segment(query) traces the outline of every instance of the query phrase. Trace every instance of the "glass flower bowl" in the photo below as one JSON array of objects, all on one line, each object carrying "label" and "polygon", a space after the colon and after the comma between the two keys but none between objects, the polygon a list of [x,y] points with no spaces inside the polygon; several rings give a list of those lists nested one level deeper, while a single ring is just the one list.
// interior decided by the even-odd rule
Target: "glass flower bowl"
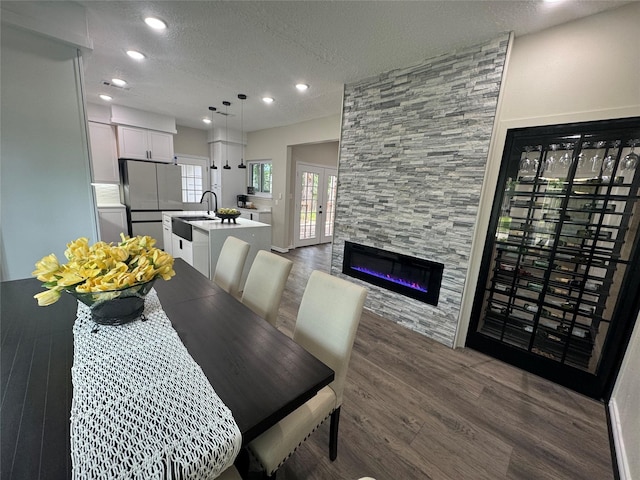
[{"label": "glass flower bowl", "polygon": [[147,282],[134,285],[125,289],[108,291],[83,293],[78,292],[72,289],[65,290],[90,308],[93,322],[103,325],[120,325],[128,323],[140,317],[144,310],[144,299],[151,289],[156,279]]}]

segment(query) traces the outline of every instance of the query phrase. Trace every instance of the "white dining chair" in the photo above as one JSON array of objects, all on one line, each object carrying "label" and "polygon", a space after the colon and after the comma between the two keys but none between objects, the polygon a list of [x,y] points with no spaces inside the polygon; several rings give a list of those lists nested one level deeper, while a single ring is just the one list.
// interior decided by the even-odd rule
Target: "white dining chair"
[{"label": "white dining chair", "polygon": [[242,480],[242,478],[235,466],[232,465],[232,466],[228,468],[224,471],[217,477],[216,476],[216,480]]},{"label": "white dining chair", "polygon": [[239,289],[245,262],[250,248],[250,244],[230,235],[225,241],[219,255],[214,274],[213,281],[227,292],[236,297],[239,295]]},{"label": "white dining chair", "polygon": [[367,290],[350,282],[319,271],[313,271],[304,292],[296,322],[293,339],[311,353],[334,370],[335,377],[332,383],[322,389],[310,400],[247,445],[254,457],[258,460],[268,477],[273,478],[277,470],[314,430],[330,416],[329,456],[332,461],[337,457],[338,426],[348,365]]},{"label": "white dining chair", "polygon": [[287,259],[262,249],[257,254],[251,266],[242,294],[241,301],[257,314],[274,326],[276,326],[281,299],[293,262]]}]

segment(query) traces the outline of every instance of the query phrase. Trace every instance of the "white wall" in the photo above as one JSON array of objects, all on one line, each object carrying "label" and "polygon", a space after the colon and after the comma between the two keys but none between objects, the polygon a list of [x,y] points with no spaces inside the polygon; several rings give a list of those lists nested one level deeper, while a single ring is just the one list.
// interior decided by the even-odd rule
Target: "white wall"
[{"label": "white wall", "polygon": [[[495,187],[507,130],[511,128],[626,117],[640,116],[640,37],[638,33],[640,22],[640,2],[633,2],[620,8],[608,11],[537,33],[515,39],[506,68],[506,76],[498,112],[496,128],[492,142],[481,201],[481,207],[477,220],[471,257],[472,261],[467,279],[456,344],[463,345],[465,341]],[[638,372],[640,361],[638,334],[637,329],[618,379],[612,402],[617,403],[619,418],[624,420],[618,427],[617,437],[625,439],[625,450],[617,453],[627,459],[630,478],[640,479],[640,421],[640,383]]]},{"label": "white wall", "polygon": [[0,240],[2,260],[1,279],[6,280],[30,277],[36,261],[53,251],[62,261],[66,243],[81,236],[89,237],[92,242],[97,239],[97,214],[90,182],[89,150],[83,99],[80,87],[82,71],[77,48],[8,24],[3,11],[1,41],[1,119],[2,123],[1,204],[2,231]]},{"label": "white wall", "polygon": [[293,193],[290,188],[291,162],[289,147],[296,145],[338,140],[340,136],[341,116],[335,115],[288,126],[262,130],[248,133],[248,142],[245,153],[245,161],[270,159],[273,163],[273,199],[271,204],[272,210],[272,245],[278,249],[287,250],[291,245],[291,241],[288,223],[293,201]]},{"label": "white wall", "polygon": [[189,155],[203,157],[210,157],[209,147],[207,139],[208,135],[206,130],[197,129],[181,126],[177,126],[177,133],[174,137],[174,151],[176,155]]},{"label": "white wall", "polygon": [[291,148],[291,158],[293,164],[302,163],[317,165],[320,165],[331,168],[338,168],[339,142],[335,141],[330,142],[307,145],[296,145]]},{"label": "white wall", "polygon": [[640,376],[638,372],[640,365],[640,315],[636,323],[619,376],[616,383],[611,401],[609,405],[613,430],[613,434],[621,480],[640,479]]}]

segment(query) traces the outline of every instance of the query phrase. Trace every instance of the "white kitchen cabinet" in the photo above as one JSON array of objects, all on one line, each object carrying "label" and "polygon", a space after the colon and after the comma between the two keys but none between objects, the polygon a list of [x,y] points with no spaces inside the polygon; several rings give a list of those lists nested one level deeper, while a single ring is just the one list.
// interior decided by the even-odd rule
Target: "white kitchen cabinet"
[{"label": "white kitchen cabinet", "polygon": [[110,125],[96,122],[88,122],[90,139],[90,144],[93,172],[93,183],[119,183],[119,178],[117,146],[115,131],[114,127]]},{"label": "white kitchen cabinet", "polygon": [[265,210],[247,209],[239,208],[240,213],[242,218],[244,218],[266,224],[271,224],[271,212]]},{"label": "white kitchen cabinet", "polygon": [[172,243],[172,228],[171,217],[167,215],[163,215],[163,221],[162,219],[163,227],[163,237],[164,251],[172,255],[173,248]]},{"label": "white kitchen cabinet", "polygon": [[159,161],[172,162],[174,157],[173,134],[148,130],[148,142],[151,158],[153,161]]},{"label": "white kitchen cabinet", "polygon": [[172,234],[172,256],[175,258],[181,258],[190,265],[194,266],[193,265],[193,246],[192,242],[184,239],[175,234]]},{"label": "white kitchen cabinet", "polygon": [[193,256],[193,267],[208,278],[210,277],[209,252],[209,236],[208,232],[202,231],[194,227],[192,231],[193,237],[193,242],[192,246]]},{"label": "white kitchen cabinet", "polygon": [[163,162],[171,162],[174,156],[173,147],[173,135],[169,133],[126,126],[118,126],[118,146],[120,158],[151,160]]},{"label": "white kitchen cabinet", "polygon": [[120,207],[99,207],[98,211],[100,230],[100,239],[103,241],[108,243],[113,242],[117,243],[121,241],[120,233],[124,233],[127,234],[127,229],[126,210],[124,206]]}]

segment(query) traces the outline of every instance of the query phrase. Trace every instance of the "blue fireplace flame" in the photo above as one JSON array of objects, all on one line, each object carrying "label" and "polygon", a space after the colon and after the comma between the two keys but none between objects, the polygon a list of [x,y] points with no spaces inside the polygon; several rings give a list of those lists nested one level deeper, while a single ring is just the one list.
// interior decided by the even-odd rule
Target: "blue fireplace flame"
[{"label": "blue fireplace flame", "polygon": [[401,278],[395,277],[391,275],[377,272],[363,267],[356,266],[352,266],[351,268],[360,272],[395,283],[421,292],[425,292],[429,291],[424,287],[418,283],[409,281]]}]

